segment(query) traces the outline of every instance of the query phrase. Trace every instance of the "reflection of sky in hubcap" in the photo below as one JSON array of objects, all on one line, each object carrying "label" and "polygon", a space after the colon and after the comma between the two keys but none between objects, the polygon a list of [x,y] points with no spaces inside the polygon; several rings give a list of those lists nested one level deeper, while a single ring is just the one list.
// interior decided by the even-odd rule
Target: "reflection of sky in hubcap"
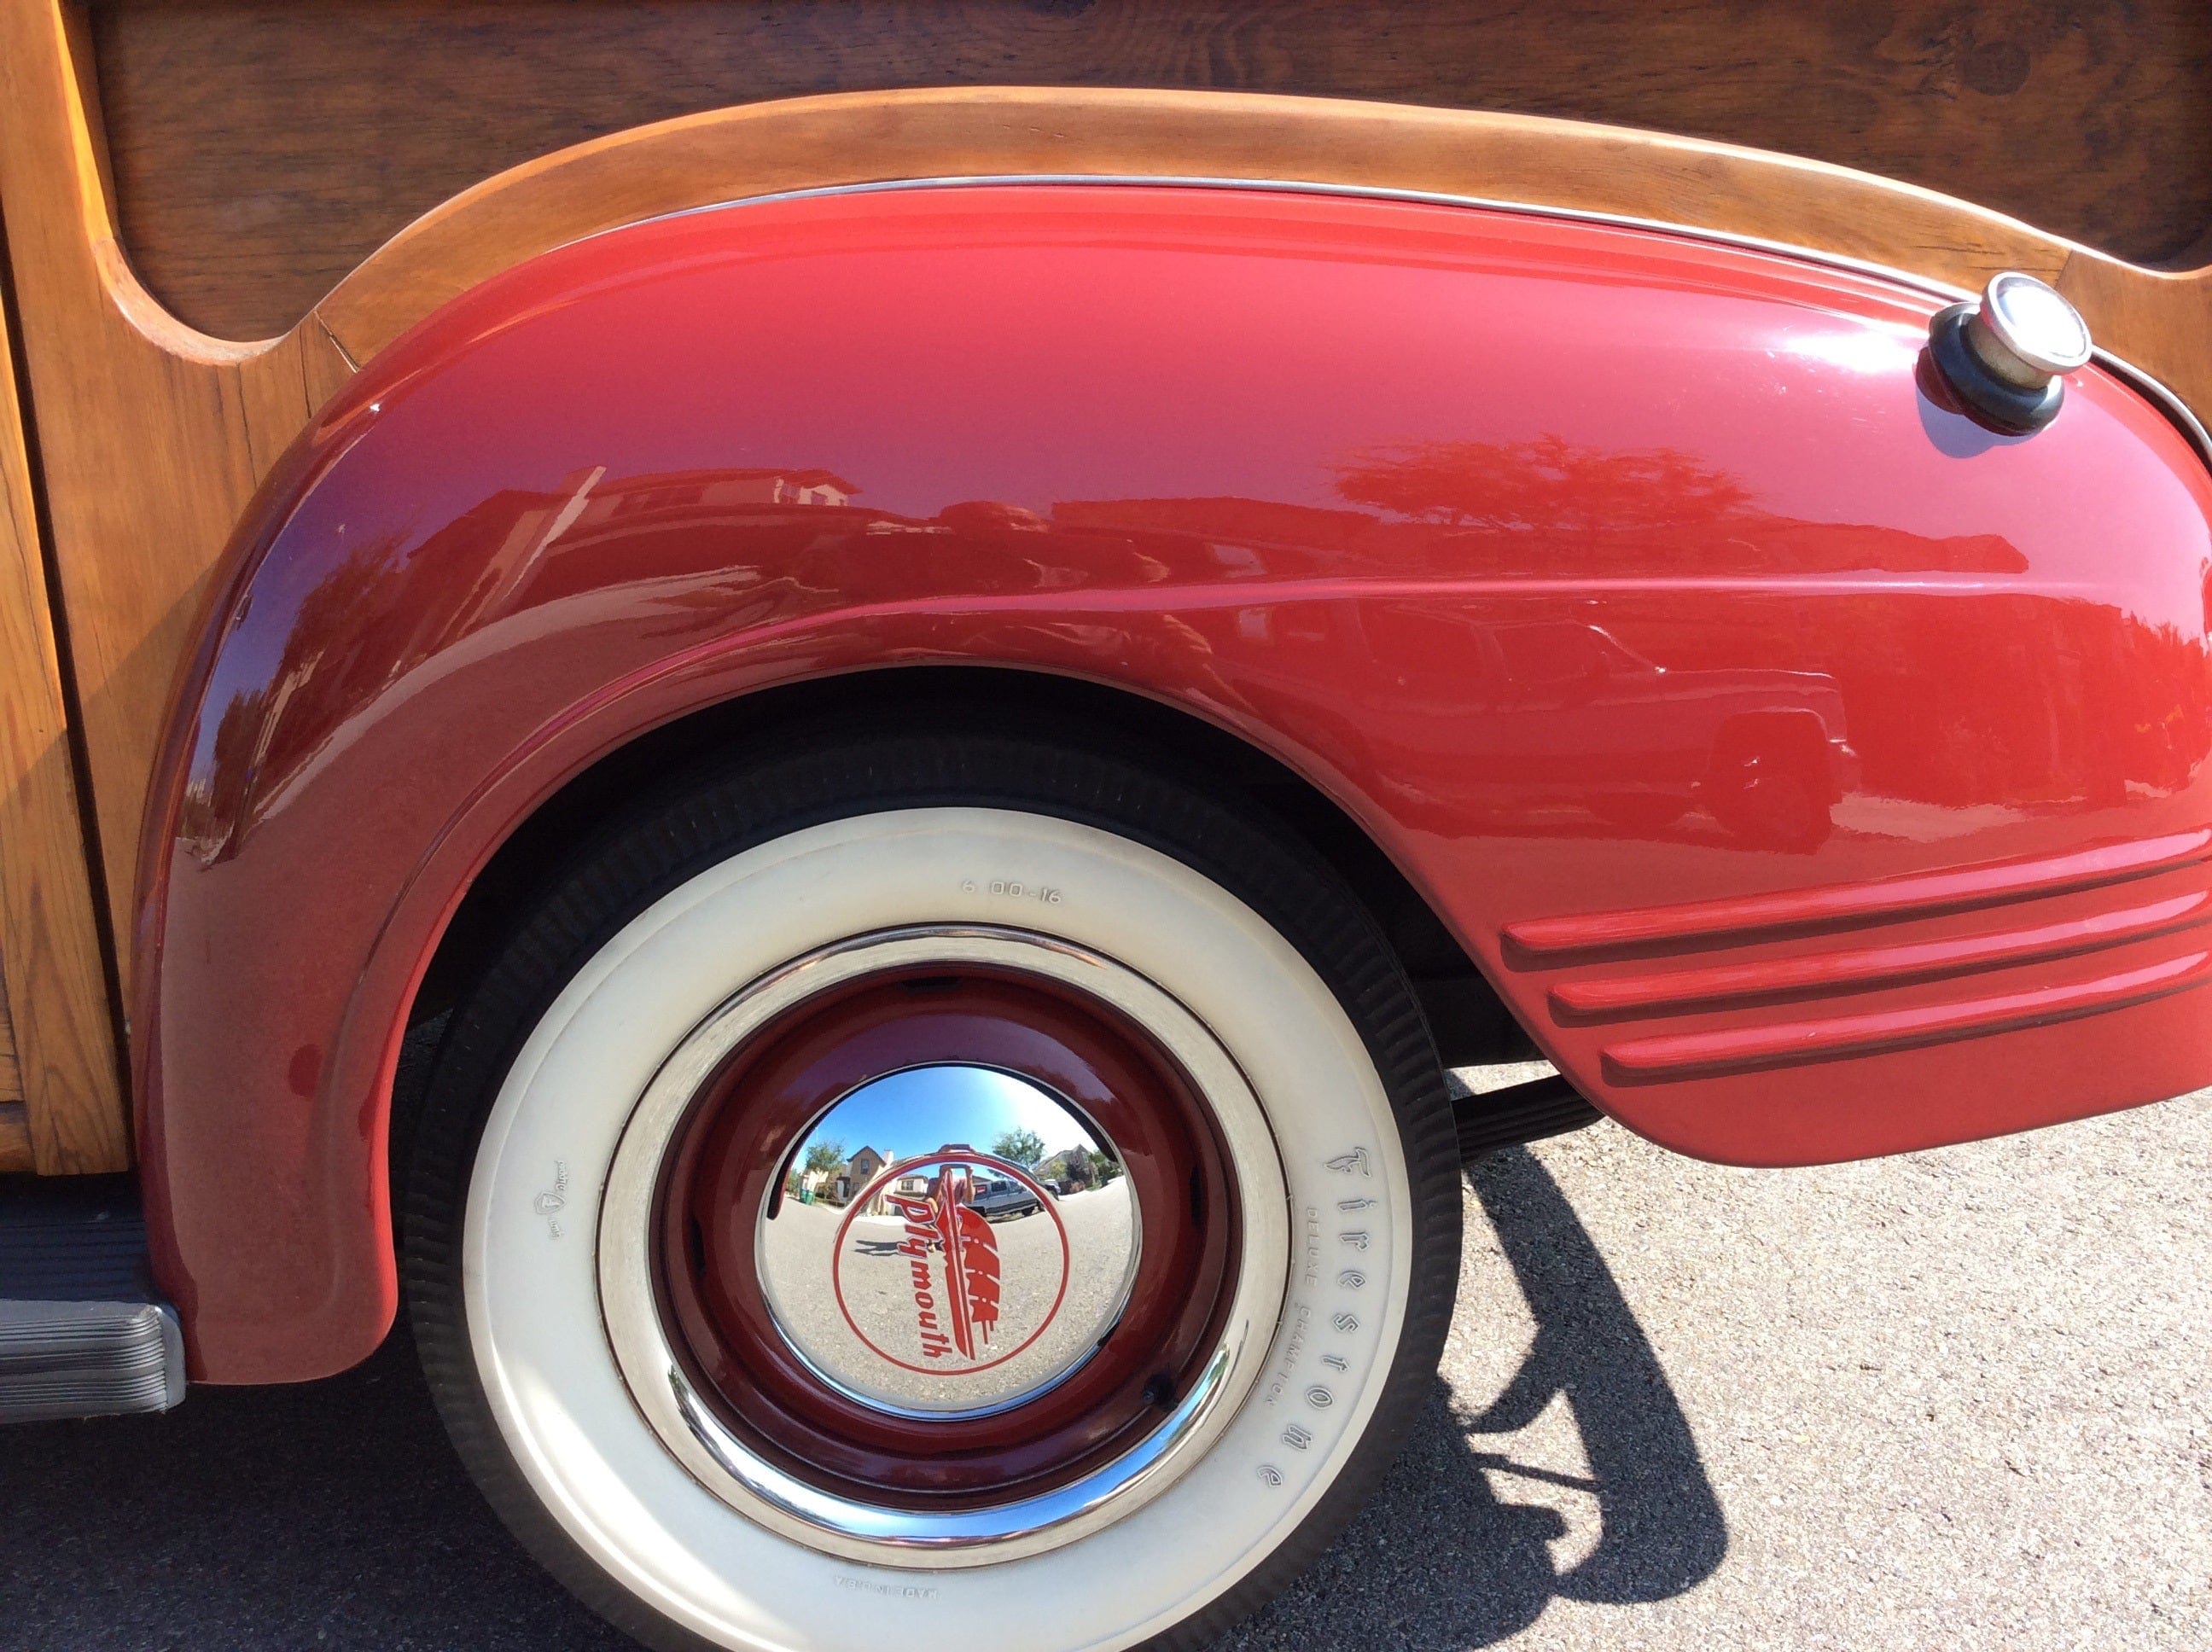
[{"label": "reflection of sky in hubcap", "polygon": [[1079,1114],[1036,1083],[993,1069],[955,1064],[907,1069],[860,1086],[829,1111],[802,1141],[798,1158],[803,1165],[809,1148],[835,1145],[847,1158],[870,1147],[888,1159],[909,1158],[956,1142],[992,1155],[1002,1136],[1023,1128],[1039,1136],[1047,1158],[1076,1146],[1096,1151],[1103,1140]]},{"label": "reflection of sky in hubcap", "polygon": [[890,1074],[857,1089],[817,1121],[787,1157],[781,1191],[762,1212],[757,1253],[762,1288],[780,1330],[811,1368],[851,1396],[893,1412],[948,1416],[1001,1409],[1050,1388],[1085,1360],[1121,1316],[1140,1244],[1135,1197],[1111,1143],[1071,1107],[1036,1084],[991,1068],[942,1064]]}]

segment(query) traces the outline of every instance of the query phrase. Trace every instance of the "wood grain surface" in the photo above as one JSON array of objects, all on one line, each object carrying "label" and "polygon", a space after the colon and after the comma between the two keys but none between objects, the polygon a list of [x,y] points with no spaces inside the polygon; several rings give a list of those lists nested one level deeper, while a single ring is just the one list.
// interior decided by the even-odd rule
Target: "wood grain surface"
[{"label": "wood grain surface", "polygon": [[2022,269],[2054,282],[2081,304],[2100,343],[2168,383],[2202,415],[2212,406],[2212,270],[2162,271],[2136,266],[1942,195],[1824,163],[1664,135],[1530,117],[1261,94],[1004,88],[964,88],[787,100],[672,120],[579,145],[499,174],[418,218],[349,274],[312,313],[355,361],[365,360],[431,308],[517,260],[588,234],[694,204],[798,189],[918,178],[1033,174],[1277,179],[1428,191],[1656,221],[1837,253],[1972,290],[2001,269]]},{"label": "wood grain surface", "polygon": [[[0,980],[0,1108],[21,1106],[22,1093],[10,1018],[8,1011],[3,978]],[[27,1153],[27,1130],[25,1147]],[[0,1168],[4,1168],[4,1162],[0,1162]]]},{"label": "wood grain surface", "polygon": [[29,1172],[35,1168],[27,1112],[21,1102],[20,1081],[3,983],[0,983],[0,1174]]},{"label": "wood grain surface", "polygon": [[2179,257],[2212,229],[2212,8],[2200,0],[1900,0],[1873,6],[1814,0],[1284,0],[1231,4],[1169,0],[102,0],[93,18],[124,240],[151,292],[192,325],[230,337],[262,337],[287,328],[351,267],[411,219],[482,179],[568,145],[660,119],[763,100],[837,91],[988,83],[1276,92],[1538,114],[1658,130],[1826,160],[1946,191],[2137,262]]},{"label": "wood grain surface", "polygon": [[[109,978],[101,952],[22,417],[9,326],[0,326],[0,1100],[24,1103],[24,1137],[36,1169],[49,1173],[116,1170],[128,1165],[130,1135],[123,1102]],[[0,1121],[0,1165],[4,1165],[8,1131]]]},{"label": "wood grain surface", "polygon": [[111,847],[102,869],[118,969],[129,978],[134,875],[145,790],[169,688],[191,635],[206,575],[258,478],[349,371],[326,336],[311,325],[278,340],[241,345],[204,336],[167,315],[138,284],[116,240],[82,13],[56,0],[0,0],[0,186],[52,537],[100,838]]}]

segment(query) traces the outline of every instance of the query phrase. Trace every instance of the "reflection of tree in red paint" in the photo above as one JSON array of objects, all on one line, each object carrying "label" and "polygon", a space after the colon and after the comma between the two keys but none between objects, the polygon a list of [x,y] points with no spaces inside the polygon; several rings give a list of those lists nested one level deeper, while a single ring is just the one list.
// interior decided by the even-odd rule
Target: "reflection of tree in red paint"
[{"label": "reflection of tree in red paint", "polygon": [[1468,526],[1527,531],[1596,531],[1713,521],[1737,512],[1750,501],[1750,492],[1725,472],[1674,447],[1608,452],[1547,435],[1519,442],[1433,441],[1361,450],[1338,468],[1337,490],[1345,499],[1402,515]]},{"label": "reflection of tree in red paint", "polygon": [[941,1177],[936,1200],[936,1224],[946,1264],[947,1315],[955,1345],[965,1358],[976,1358],[979,1346],[988,1345],[1000,1314],[1000,1266],[996,1239],[987,1219],[969,1205],[972,1178],[965,1169],[948,1168]]}]

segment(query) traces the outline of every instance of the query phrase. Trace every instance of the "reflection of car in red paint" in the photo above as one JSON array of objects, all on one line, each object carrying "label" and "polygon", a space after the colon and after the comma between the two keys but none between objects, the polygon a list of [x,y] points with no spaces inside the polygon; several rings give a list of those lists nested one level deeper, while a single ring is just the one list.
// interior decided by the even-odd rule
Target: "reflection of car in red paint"
[{"label": "reflection of car in red paint", "polygon": [[1470,771],[1487,771],[1498,787],[1518,790],[1536,806],[1550,797],[1582,805],[1629,829],[1662,829],[1700,801],[1720,824],[1749,843],[1809,851],[1828,835],[1831,810],[1847,786],[1855,759],[1846,742],[1842,694],[1835,680],[1823,673],[1750,667],[1668,670],[1634,652],[1598,625],[1563,621],[1486,627],[1474,638],[1476,712],[1461,738]]}]

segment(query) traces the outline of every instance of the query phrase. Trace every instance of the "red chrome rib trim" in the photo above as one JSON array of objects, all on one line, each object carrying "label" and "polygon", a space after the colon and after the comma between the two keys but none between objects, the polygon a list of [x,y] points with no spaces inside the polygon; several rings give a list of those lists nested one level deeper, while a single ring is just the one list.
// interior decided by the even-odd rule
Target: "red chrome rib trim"
[{"label": "red chrome rib trim", "polygon": [[1510,949],[1532,958],[1727,938],[1740,940],[1850,925],[1881,917],[1920,917],[2112,883],[2188,864],[2212,852],[2212,828],[2160,837],[2116,842],[2061,856],[1998,862],[1862,884],[1843,884],[1676,905],[1528,920],[1509,925],[1502,932]]},{"label": "red chrome rib trim", "polygon": [[1553,987],[1549,994],[1554,1017],[1562,1021],[1595,1022],[1854,991],[1942,979],[2095,951],[2200,924],[2212,915],[2212,892],[2198,891],[2128,909],[2039,927],[1904,945],[1885,946],[1627,977],[1577,981]]},{"label": "red chrome rib trim", "polygon": [[2212,954],[2198,950],[2169,960],[2094,980],[1945,1004],[1748,1029],[1645,1038],[1608,1048],[1602,1055],[1608,1077],[1620,1084],[1684,1079],[1856,1057],[2022,1029],[2122,1009],[2179,993],[2212,979]]}]

